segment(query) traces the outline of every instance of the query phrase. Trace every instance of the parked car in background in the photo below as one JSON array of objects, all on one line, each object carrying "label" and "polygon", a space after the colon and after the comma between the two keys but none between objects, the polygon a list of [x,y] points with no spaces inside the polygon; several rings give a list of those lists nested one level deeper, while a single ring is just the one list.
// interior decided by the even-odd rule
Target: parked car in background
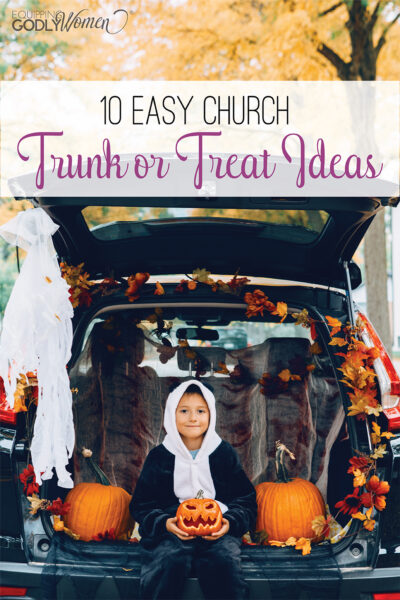
[{"label": "parked car in background", "polygon": [[217,341],[211,342],[211,346],[221,346],[228,350],[233,350],[233,349],[246,347],[248,343],[248,339],[247,332],[245,328],[233,325],[226,329],[217,329],[219,337]]}]

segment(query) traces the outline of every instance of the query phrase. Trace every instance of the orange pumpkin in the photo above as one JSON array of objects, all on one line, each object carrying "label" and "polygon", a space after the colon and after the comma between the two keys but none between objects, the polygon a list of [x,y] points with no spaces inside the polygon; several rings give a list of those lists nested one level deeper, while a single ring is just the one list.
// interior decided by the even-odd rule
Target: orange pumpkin
[{"label": "orange pumpkin", "polygon": [[80,483],[67,494],[66,501],[72,505],[64,518],[65,525],[83,541],[89,541],[100,533],[113,530],[116,538],[125,537],[134,526],[129,511],[129,505],[131,497],[125,490],[119,487],[97,483]]},{"label": "orange pumpkin", "polygon": [[289,478],[283,462],[284,454],[288,453],[294,460],[294,456],[282,443],[276,442],[276,456],[275,460],[277,473],[277,482],[264,482],[257,485],[256,490],[258,509],[256,529],[265,531],[268,535],[268,541],[272,540],[284,542],[290,537],[301,538],[315,538],[315,533],[311,526],[312,521],[319,515],[325,515],[325,504],[321,493],[313,483],[300,478]]},{"label": "orange pumpkin", "polygon": [[79,535],[79,539],[85,541],[91,541],[94,537],[111,531],[116,539],[128,537],[134,526],[134,522],[130,516],[129,507],[131,495],[120,487],[112,486],[104,473],[92,459],[90,454],[86,456],[100,483],[78,483],[67,495],[65,502],[70,502],[70,509],[64,517],[64,523],[73,533]]},{"label": "orange pumpkin", "polygon": [[212,499],[203,498],[203,492],[201,489],[195,498],[187,500],[181,503],[177,511],[177,526],[183,531],[191,535],[198,536],[209,535],[220,530],[222,525],[222,512],[217,502]]}]

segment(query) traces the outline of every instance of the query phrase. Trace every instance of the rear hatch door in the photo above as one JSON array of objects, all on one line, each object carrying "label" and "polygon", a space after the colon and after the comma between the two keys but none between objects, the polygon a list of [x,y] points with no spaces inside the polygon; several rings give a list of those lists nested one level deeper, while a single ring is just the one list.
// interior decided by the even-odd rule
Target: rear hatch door
[{"label": "rear hatch door", "polygon": [[[257,276],[331,286],[346,289],[346,279],[342,262],[350,261],[377,212],[387,203],[395,205],[398,200],[371,198],[258,198],[212,197],[190,198],[46,198],[36,198],[36,203],[43,208],[60,227],[54,238],[59,256],[70,264],[85,263],[85,268],[94,277],[122,277],[138,271],[146,271],[154,275],[190,273],[197,267],[205,267],[215,274],[231,274],[239,270],[242,275]],[[357,287],[361,281],[360,269],[351,262],[350,271],[352,288]]]}]

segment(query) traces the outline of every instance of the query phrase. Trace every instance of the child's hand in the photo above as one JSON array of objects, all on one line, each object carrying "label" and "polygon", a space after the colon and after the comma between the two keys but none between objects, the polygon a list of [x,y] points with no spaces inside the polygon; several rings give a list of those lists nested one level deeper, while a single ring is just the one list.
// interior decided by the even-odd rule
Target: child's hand
[{"label": "child's hand", "polygon": [[177,517],[173,517],[175,518],[171,518],[167,519],[166,524],[166,529],[170,532],[177,536],[180,539],[184,541],[194,539],[195,536],[191,536],[187,533],[181,530],[176,524],[177,521]]},{"label": "child's hand", "polygon": [[224,518],[222,520],[222,525],[221,529],[217,532],[215,532],[208,536],[202,536],[204,540],[205,539],[210,540],[214,540],[218,539],[227,533],[229,530],[230,525],[228,520]]}]

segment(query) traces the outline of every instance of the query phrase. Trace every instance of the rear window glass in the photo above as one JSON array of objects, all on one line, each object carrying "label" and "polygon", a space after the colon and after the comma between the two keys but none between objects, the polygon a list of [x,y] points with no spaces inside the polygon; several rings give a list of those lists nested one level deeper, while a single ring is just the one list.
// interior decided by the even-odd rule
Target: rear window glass
[{"label": "rear window glass", "polygon": [[[278,338],[305,338],[309,340],[309,330],[297,326],[293,323],[278,323],[239,321],[233,320],[227,325],[206,325],[200,328],[199,337],[208,337],[208,331],[214,332],[215,340],[189,338],[192,332],[196,335],[196,326],[176,318],[169,322],[171,326],[169,340],[174,348],[179,346],[179,340],[187,339],[189,351],[184,347],[179,347],[178,352],[167,362],[163,364],[159,357],[163,355],[163,348],[159,346],[154,324],[146,320],[141,321],[140,326],[144,333],[147,341],[145,354],[142,365],[154,368],[159,375],[182,377],[196,374],[196,360],[204,361],[204,365],[201,365],[202,377],[224,377],[229,379],[228,373],[219,373],[220,361],[233,369],[237,363],[236,350],[240,352],[248,348],[254,348],[263,344],[267,339]],[[191,357],[191,348],[196,356]]]},{"label": "rear window glass", "polygon": [[96,238],[105,240],[122,239],[134,235],[134,231],[129,224],[151,221],[159,221],[197,219],[231,219],[237,221],[258,222],[278,226],[288,226],[292,228],[298,228],[311,234],[304,241],[309,241],[317,237],[324,227],[329,217],[328,213],[324,211],[298,209],[294,210],[272,209],[263,210],[259,209],[212,208],[142,207],[88,206],[81,211],[88,227]]}]

